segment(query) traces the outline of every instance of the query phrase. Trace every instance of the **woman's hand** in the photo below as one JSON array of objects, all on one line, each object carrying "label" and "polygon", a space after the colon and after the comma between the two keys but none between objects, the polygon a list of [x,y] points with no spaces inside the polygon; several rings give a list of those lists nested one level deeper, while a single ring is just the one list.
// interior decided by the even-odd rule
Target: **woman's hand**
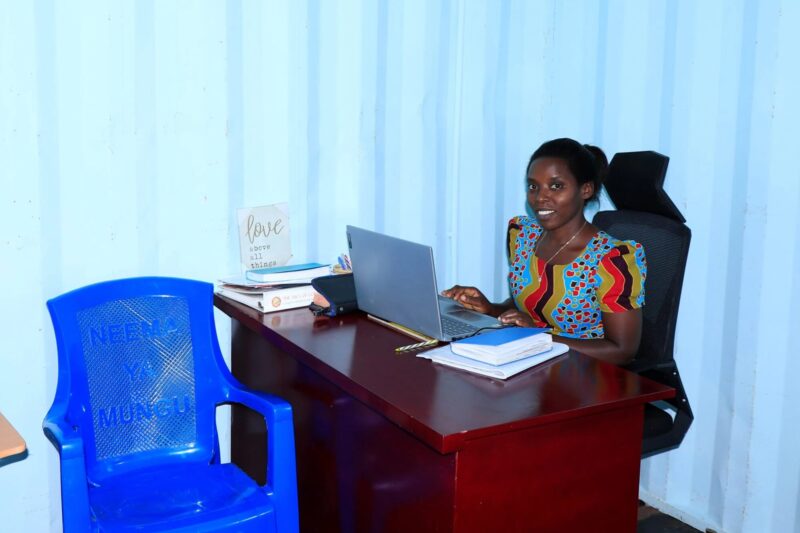
[{"label": "woman's hand", "polygon": [[469,309],[485,314],[493,316],[497,316],[498,312],[495,305],[490,302],[481,291],[474,287],[465,287],[457,285],[449,289],[442,291],[442,295],[452,299]]},{"label": "woman's hand", "polygon": [[504,312],[498,317],[501,323],[508,325],[515,325],[521,327],[533,327],[533,323],[532,318],[528,314],[516,309],[511,309]]}]

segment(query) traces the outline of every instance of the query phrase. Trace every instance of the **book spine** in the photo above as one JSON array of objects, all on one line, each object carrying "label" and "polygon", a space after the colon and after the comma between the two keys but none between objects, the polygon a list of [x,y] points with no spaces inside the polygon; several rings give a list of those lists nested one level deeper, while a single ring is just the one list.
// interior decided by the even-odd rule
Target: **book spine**
[{"label": "book spine", "polygon": [[294,270],[283,272],[265,272],[257,270],[247,270],[245,273],[245,279],[252,281],[266,283],[290,283],[300,280],[304,281],[317,277],[325,276],[330,274],[330,268],[324,265],[313,268]]},{"label": "book spine", "polygon": [[303,286],[272,290],[264,292],[259,303],[260,310],[265,313],[283,310],[309,306],[313,299],[315,292],[311,285],[305,285]]},{"label": "book spine", "polygon": [[314,291],[310,285],[280,289],[267,290],[261,293],[246,294],[221,288],[217,292],[226,297],[255,309],[261,313],[265,313],[308,306],[312,302]]},{"label": "book spine", "polygon": [[217,293],[225,297],[255,309],[261,312],[261,296],[257,294],[247,294],[223,288],[217,289]]}]

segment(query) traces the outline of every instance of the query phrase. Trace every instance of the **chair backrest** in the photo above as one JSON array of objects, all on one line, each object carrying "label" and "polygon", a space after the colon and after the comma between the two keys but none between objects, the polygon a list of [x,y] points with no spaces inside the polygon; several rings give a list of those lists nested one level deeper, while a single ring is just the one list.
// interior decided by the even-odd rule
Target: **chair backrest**
[{"label": "chair backrest", "polygon": [[148,277],[104,282],[78,289],[48,301],[58,346],[59,378],[54,405],[65,401],[68,420],[82,433],[88,479],[98,481],[109,475],[168,461],[218,462],[218,443],[214,425],[215,399],[219,397],[221,373],[227,370],[220,354],[213,321],[213,288],[211,284],[188,280]]},{"label": "chair backrest", "polygon": [[660,406],[650,404],[646,405],[642,453],[643,458],[672,449],[680,445],[692,422],[693,416],[673,355],[676,324],[691,234],[683,216],[663,189],[669,158],[653,151],[617,153],[611,160],[605,185],[608,193],[618,210],[597,213],[592,223],[617,238],[636,240],[644,246],[647,263],[643,317],[642,339],[636,357],[627,368],[676,389],[676,397],[666,401],[675,413],[674,418]]},{"label": "chair backrest", "polygon": [[609,196],[618,210],[631,210],[651,213],[674,219],[682,223],[686,221],[669,196],[663,188],[669,161],[668,157],[653,151],[639,151],[616,153],[609,164],[608,173],[604,186]]},{"label": "chair backrest", "polygon": [[669,158],[654,151],[618,152],[610,162],[605,187],[617,210],[598,212],[593,219],[594,224],[616,238],[635,240],[643,245],[647,261],[647,277],[645,281],[645,305],[643,311],[643,323],[642,340],[633,367],[639,369],[673,360],[674,335],[691,234],[683,216],[663,189]]},{"label": "chair backrest", "polygon": [[656,365],[673,360],[674,337],[685,269],[691,237],[691,232],[686,225],[672,218],[640,211],[620,210],[598,212],[593,219],[594,224],[616,238],[635,240],[643,245],[647,262],[647,276],[645,280],[645,304],[643,310],[642,340],[634,364],[639,367]]}]

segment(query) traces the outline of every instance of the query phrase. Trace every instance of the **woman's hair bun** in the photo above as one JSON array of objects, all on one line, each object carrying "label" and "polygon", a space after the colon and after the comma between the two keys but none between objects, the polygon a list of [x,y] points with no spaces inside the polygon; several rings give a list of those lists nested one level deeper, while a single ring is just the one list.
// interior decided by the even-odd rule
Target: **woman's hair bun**
[{"label": "woman's hair bun", "polygon": [[588,144],[584,144],[584,146],[592,155],[594,159],[596,172],[597,172],[597,179],[596,186],[604,184],[608,171],[608,160],[603,150],[596,146]]}]

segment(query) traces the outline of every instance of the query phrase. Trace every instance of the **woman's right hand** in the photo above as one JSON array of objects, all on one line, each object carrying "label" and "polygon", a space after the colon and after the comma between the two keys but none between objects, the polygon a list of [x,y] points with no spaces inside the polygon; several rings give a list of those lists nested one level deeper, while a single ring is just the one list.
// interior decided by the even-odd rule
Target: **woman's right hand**
[{"label": "woman's right hand", "polygon": [[481,291],[474,287],[465,287],[457,285],[446,290],[442,291],[442,295],[452,299],[464,306],[464,307],[487,315],[496,316],[497,312],[496,306],[490,302]]}]

